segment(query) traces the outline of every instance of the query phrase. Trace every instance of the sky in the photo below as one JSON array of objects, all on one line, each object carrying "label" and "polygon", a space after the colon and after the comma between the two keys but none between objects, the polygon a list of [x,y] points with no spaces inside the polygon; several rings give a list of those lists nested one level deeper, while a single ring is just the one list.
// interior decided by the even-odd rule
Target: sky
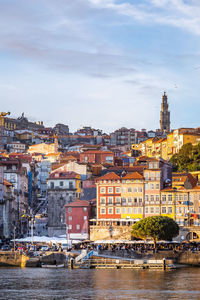
[{"label": "sky", "polygon": [[111,132],[123,126],[139,130],[143,128],[150,129],[159,128],[160,106],[163,92],[166,91],[168,97],[172,128],[200,126],[199,112],[200,108],[199,90],[200,86],[200,0],[194,0],[17,0],[0,0],[0,99],[1,111],[10,111],[12,117],[17,117],[23,113],[32,121],[44,121],[45,126],[53,126],[57,123],[68,124],[71,132],[83,126],[89,126],[102,129],[106,132]]}]

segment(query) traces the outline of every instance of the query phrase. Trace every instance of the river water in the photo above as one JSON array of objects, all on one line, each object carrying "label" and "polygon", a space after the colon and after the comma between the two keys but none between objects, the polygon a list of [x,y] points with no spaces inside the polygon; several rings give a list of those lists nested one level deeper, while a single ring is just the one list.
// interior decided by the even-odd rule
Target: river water
[{"label": "river water", "polygon": [[160,299],[200,299],[200,268],[187,268],[168,271],[156,270],[117,270],[113,269],[109,270],[77,270],[59,269],[55,270],[51,269],[33,268],[19,269],[21,268],[0,268],[0,299],[4,300],[7,299],[11,300],[36,299],[40,300],[63,299],[94,299],[101,300],[106,299],[110,300],[117,299]]}]

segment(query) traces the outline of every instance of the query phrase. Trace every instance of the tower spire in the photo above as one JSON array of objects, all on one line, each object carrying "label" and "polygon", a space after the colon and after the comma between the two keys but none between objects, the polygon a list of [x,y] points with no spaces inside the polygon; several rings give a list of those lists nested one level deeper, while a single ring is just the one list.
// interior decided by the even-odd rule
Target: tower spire
[{"label": "tower spire", "polygon": [[160,114],[160,128],[162,132],[166,132],[166,133],[170,132],[170,111],[168,109],[168,100],[166,92],[165,91],[162,97],[161,109]]}]

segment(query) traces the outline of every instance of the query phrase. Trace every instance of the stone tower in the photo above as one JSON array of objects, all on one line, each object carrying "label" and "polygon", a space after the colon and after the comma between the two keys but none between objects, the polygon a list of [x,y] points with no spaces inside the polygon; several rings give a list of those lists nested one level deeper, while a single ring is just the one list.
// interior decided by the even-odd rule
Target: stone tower
[{"label": "stone tower", "polygon": [[164,95],[162,97],[161,109],[160,114],[160,128],[162,132],[168,132],[166,133],[170,132],[170,111],[168,111],[168,107],[167,96],[165,92],[164,91]]}]

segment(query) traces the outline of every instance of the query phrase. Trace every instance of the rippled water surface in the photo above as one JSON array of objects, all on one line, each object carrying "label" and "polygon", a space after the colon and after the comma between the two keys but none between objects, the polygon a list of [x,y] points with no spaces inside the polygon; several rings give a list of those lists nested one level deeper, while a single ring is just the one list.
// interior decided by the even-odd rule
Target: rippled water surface
[{"label": "rippled water surface", "polygon": [[0,299],[7,299],[11,300],[24,299],[84,299],[148,299],[200,299],[200,268],[191,268],[168,271],[138,270],[78,270],[56,269],[58,270],[36,268],[16,269],[12,269],[0,268]]}]

